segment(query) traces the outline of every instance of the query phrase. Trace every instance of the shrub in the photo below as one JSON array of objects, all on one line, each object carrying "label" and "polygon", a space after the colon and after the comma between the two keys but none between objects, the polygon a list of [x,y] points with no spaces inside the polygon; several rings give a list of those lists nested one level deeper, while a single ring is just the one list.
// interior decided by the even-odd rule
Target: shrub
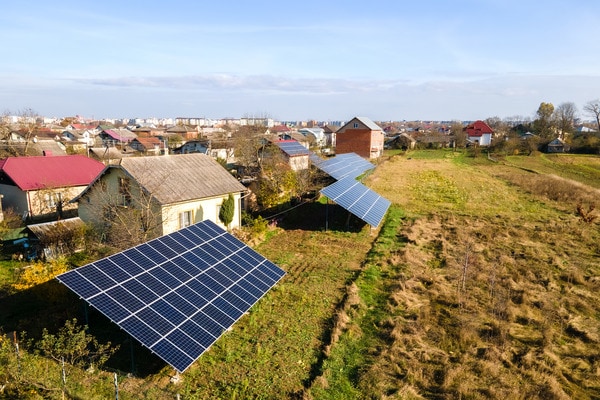
[{"label": "shrub", "polygon": [[36,346],[45,355],[57,361],[64,361],[72,365],[101,365],[105,363],[112,354],[116,351],[118,347],[111,347],[111,343],[101,344],[90,334],[86,333],[88,327],[77,325],[76,319],[66,321],[63,327],[61,327],[56,335],[50,333],[44,328],[42,334],[42,338],[37,342]]}]

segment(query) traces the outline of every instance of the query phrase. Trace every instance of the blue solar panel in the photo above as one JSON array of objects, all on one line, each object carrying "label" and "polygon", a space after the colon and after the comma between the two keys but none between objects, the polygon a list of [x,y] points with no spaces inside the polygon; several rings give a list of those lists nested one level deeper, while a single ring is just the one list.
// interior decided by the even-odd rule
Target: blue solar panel
[{"label": "blue solar panel", "polygon": [[212,222],[204,221],[197,224],[60,275],[56,278],[117,324],[132,336],[180,372],[184,371],[226,331],[282,278],[285,272]]},{"label": "blue solar panel", "polygon": [[376,167],[373,164],[354,153],[345,153],[325,160],[319,159],[316,164],[313,160],[313,164],[325,172],[332,177],[338,180],[348,176],[355,178],[361,175],[367,171]]},{"label": "blue solar panel", "polygon": [[310,152],[309,157],[310,162],[317,167],[319,167],[325,160],[315,153],[314,152]]},{"label": "blue solar panel", "polygon": [[380,223],[385,215],[391,203],[386,199],[382,197],[351,177],[346,177],[322,189],[321,193],[331,199],[354,215],[366,222],[372,226],[377,227]]},{"label": "blue solar panel", "polygon": [[274,142],[279,148],[289,156],[309,155],[309,150],[297,141],[293,140],[287,141],[280,141]]}]

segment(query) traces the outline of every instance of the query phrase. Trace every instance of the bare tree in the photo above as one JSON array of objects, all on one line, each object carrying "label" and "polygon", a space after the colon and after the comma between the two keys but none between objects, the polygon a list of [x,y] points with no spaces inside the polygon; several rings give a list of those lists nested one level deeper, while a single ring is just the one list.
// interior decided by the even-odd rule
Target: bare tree
[{"label": "bare tree", "polygon": [[[95,221],[93,225],[101,240],[116,248],[121,249],[133,246],[147,241],[162,234],[163,225],[170,217],[168,211],[162,207],[155,196],[159,189],[160,185],[169,180],[169,176],[152,176],[148,180],[149,184],[142,186],[119,169],[115,167],[115,173],[111,172],[112,177],[98,180],[89,190],[86,196],[90,199],[80,202],[80,214],[84,213],[90,221]],[[148,174],[159,174],[148,167]]]},{"label": "bare tree", "polygon": [[32,204],[31,215],[33,217],[39,215],[49,216],[53,215],[60,219],[75,215],[76,206],[70,202],[79,194],[79,191],[73,188],[62,188],[57,185],[48,184],[43,188],[35,192],[31,199]]},{"label": "bare tree", "polygon": [[467,282],[469,270],[473,261],[472,259],[473,255],[473,244],[471,240],[467,239],[464,243],[465,248],[462,263],[460,267],[460,274],[457,287],[458,301],[460,307],[464,306],[463,305],[464,297],[466,296],[467,286]]},{"label": "bare tree", "polygon": [[265,132],[266,128],[261,125],[245,125],[239,127],[232,135],[235,151],[235,156],[239,164],[244,170],[244,174],[257,176],[262,169],[261,162],[261,154],[265,148],[266,142]]},{"label": "bare tree", "polygon": [[10,115],[10,111],[5,110],[0,118],[0,140],[2,143],[2,156],[6,155],[9,156],[17,155],[11,145],[11,135],[13,127],[12,127]]},{"label": "bare tree", "polygon": [[25,145],[23,151],[24,155],[28,155],[29,146],[33,141],[35,133],[39,129],[38,123],[38,119],[39,115],[33,109],[29,108],[25,108],[18,113],[18,128],[20,132],[23,136],[25,140]]},{"label": "bare tree", "polygon": [[600,100],[593,100],[586,103],[583,108],[584,112],[588,115],[594,117],[596,121],[597,131],[600,132]]},{"label": "bare tree", "polygon": [[574,126],[577,120],[577,108],[575,104],[571,102],[566,102],[560,104],[555,110],[553,115],[555,120],[555,123],[558,129],[561,134],[563,139],[568,135],[574,133]]},{"label": "bare tree", "polygon": [[494,137],[504,137],[508,136],[511,126],[507,121],[495,116],[496,117],[491,117],[485,120],[488,125],[494,132]]}]

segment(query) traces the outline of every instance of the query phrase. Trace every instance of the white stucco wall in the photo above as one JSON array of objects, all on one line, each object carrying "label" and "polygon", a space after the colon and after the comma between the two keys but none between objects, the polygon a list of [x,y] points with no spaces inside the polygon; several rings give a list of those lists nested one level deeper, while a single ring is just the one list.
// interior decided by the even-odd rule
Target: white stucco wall
[{"label": "white stucco wall", "polygon": [[[180,213],[188,211],[192,211],[192,222],[195,223],[205,220],[209,220],[226,229],[219,219],[219,209],[223,202],[227,199],[228,195],[218,197],[210,198],[171,205],[163,208],[163,234],[168,234],[176,231],[181,228],[179,217]],[[234,194],[235,209],[234,216],[229,228],[237,228],[241,225],[240,193]]]},{"label": "white stucco wall", "polygon": [[63,210],[75,209],[77,205],[67,203],[82,192],[86,186],[79,186],[63,188],[42,189],[37,191],[22,192],[17,186],[1,184],[0,187],[0,192],[3,196],[3,206],[5,210],[12,209],[16,213],[24,217],[26,212],[29,216],[34,217],[53,213],[57,211],[56,206],[50,208],[47,201],[47,195],[51,195],[57,198],[59,194],[63,204]]},{"label": "white stucco wall", "polygon": [[303,156],[299,156],[289,157],[289,163],[292,170],[296,171],[305,170],[309,168],[309,159],[308,155],[301,155]]}]

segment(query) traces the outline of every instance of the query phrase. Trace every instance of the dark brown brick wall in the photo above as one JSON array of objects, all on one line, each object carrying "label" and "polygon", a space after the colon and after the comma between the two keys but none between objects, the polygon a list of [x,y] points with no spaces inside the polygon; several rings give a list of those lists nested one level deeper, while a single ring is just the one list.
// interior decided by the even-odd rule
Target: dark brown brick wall
[{"label": "dark brown brick wall", "polygon": [[336,153],[339,154],[349,153],[353,152],[364,158],[370,158],[371,140],[371,129],[349,129],[344,132],[338,132],[336,136]]}]

